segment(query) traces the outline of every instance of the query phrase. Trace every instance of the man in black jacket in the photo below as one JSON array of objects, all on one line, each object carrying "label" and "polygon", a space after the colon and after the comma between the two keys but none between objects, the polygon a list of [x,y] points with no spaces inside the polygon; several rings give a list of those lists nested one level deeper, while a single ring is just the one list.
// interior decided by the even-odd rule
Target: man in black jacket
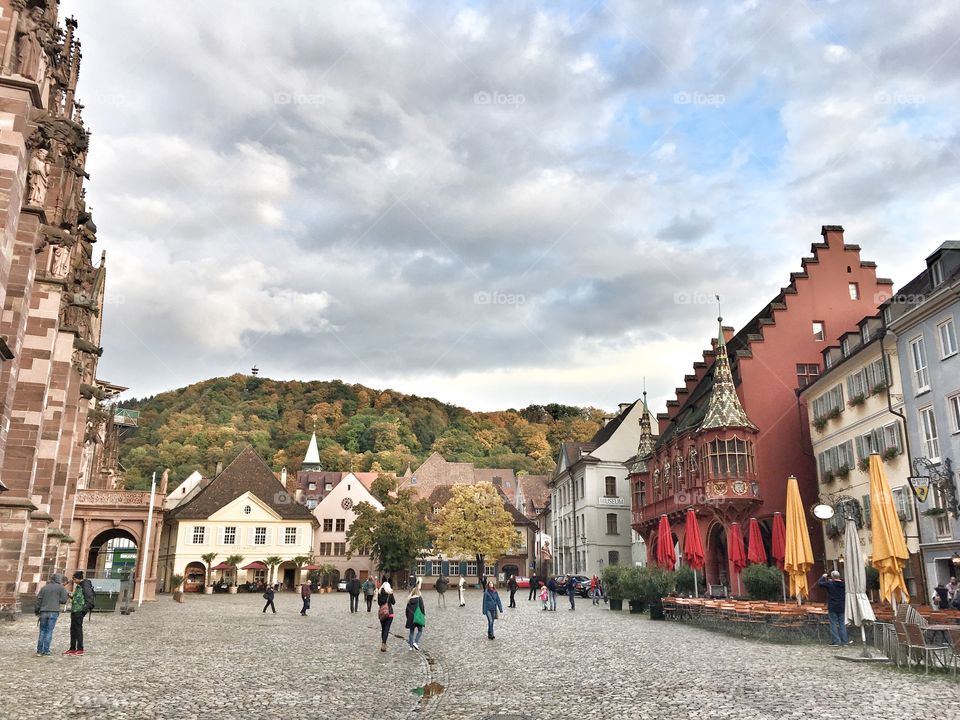
[{"label": "man in black jacket", "polygon": [[359,596],[361,592],[361,583],[357,577],[354,577],[347,581],[347,588],[350,598],[350,612],[354,613],[358,612],[359,600]]},{"label": "man in black jacket", "polygon": [[838,571],[834,570],[830,575],[824,574],[818,582],[818,586],[825,589],[828,595],[828,601],[827,606],[831,637],[831,645],[838,646],[853,643],[848,638],[845,622],[845,584]]},{"label": "man in black jacket", "polygon": [[528,601],[532,600],[535,598],[537,590],[539,587],[539,581],[540,579],[535,572],[530,578],[530,590],[528,596]]}]

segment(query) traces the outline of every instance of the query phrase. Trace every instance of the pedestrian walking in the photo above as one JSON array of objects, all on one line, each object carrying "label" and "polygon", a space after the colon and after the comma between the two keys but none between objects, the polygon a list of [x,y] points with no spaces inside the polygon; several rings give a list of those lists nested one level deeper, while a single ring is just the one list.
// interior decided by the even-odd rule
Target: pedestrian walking
[{"label": "pedestrian walking", "polygon": [[395,599],[390,582],[385,577],[381,583],[377,599],[379,609],[378,616],[381,627],[381,652],[386,652],[386,646],[389,633],[394,617],[394,611]]},{"label": "pedestrian walking", "polygon": [[302,607],[300,612],[301,616],[306,616],[311,604],[311,597],[312,591],[310,583],[304,582],[301,586]]},{"label": "pedestrian walking", "polygon": [[459,600],[459,607],[465,607],[465,579],[463,575],[460,575],[459,580],[458,588]]},{"label": "pedestrian walking", "polygon": [[840,577],[840,573],[835,570],[828,575],[824,574],[818,582],[818,586],[826,589],[828,596],[827,607],[831,638],[831,645],[837,646],[853,644],[848,638],[845,621],[845,597],[846,591],[844,582]]},{"label": "pedestrian walking", "polygon": [[566,592],[568,596],[570,606],[569,610],[574,612],[575,608],[576,582],[572,576],[568,576],[566,587]]},{"label": "pedestrian walking", "polygon": [[598,577],[595,575],[591,578],[590,591],[593,605],[599,605],[601,597],[600,588],[600,582]]},{"label": "pedestrian walking", "polygon": [[274,603],[275,592],[272,586],[268,585],[263,593],[263,597],[266,601],[266,602],[262,611],[264,614],[269,607],[272,610],[273,614],[276,614],[276,609]]},{"label": "pedestrian walking", "polygon": [[376,585],[374,580],[368,576],[362,584],[362,589],[366,603],[367,613],[371,612],[374,597],[376,589]]},{"label": "pedestrian walking", "polygon": [[449,586],[449,580],[446,576],[442,576],[435,582],[435,588],[437,592],[438,600],[438,608],[442,606],[445,610],[445,593]]},{"label": "pedestrian walking", "polygon": [[549,593],[549,606],[550,611],[556,611],[557,607],[557,585],[555,577],[552,577],[547,580],[546,586]]},{"label": "pedestrian walking", "polygon": [[36,656],[41,657],[51,657],[50,647],[56,623],[62,608],[71,599],[63,583],[64,577],[55,573],[37,594],[35,609],[35,613],[38,617],[39,632]]},{"label": "pedestrian walking", "polygon": [[540,579],[535,572],[530,579],[530,590],[528,596],[528,601],[533,600],[539,591],[539,585]]},{"label": "pedestrian walking", "polygon": [[359,598],[361,591],[361,585],[359,579],[354,577],[347,581],[347,588],[350,600],[350,612],[354,613],[358,612],[359,602]]},{"label": "pedestrian walking", "polygon": [[406,605],[405,612],[406,623],[405,626],[408,630],[408,645],[411,650],[420,650],[419,644],[425,625],[426,620],[425,615],[425,608],[421,592],[421,586],[419,582],[411,592]]},{"label": "pedestrian walking", "polygon": [[950,579],[946,586],[948,591],[948,598],[951,603],[956,600],[960,586],[957,581],[957,577],[950,577]]},{"label": "pedestrian walking", "polygon": [[487,619],[488,625],[488,639],[495,639],[494,630],[494,622],[498,617],[498,611],[502,614],[504,610],[498,593],[495,587],[493,580],[490,580],[483,595],[482,610]]},{"label": "pedestrian walking", "polygon": [[69,656],[79,656],[84,654],[83,622],[86,614],[92,611],[95,605],[95,594],[92,584],[89,579],[85,579],[83,571],[78,570],[73,575],[74,588],[71,598],[70,648],[62,654]]},{"label": "pedestrian walking", "polygon": [[511,575],[508,583],[508,587],[510,596],[509,608],[516,608],[515,595],[519,586],[515,576]]},{"label": "pedestrian walking", "polygon": [[539,598],[541,602],[543,611],[548,611],[548,597],[549,593],[547,588],[541,580],[539,586]]}]

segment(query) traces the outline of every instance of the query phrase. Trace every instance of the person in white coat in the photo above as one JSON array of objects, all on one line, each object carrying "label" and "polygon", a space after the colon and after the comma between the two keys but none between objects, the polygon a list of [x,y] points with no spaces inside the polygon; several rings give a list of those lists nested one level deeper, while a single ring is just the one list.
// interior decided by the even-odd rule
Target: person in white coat
[{"label": "person in white coat", "polygon": [[459,607],[465,607],[465,599],[464,595],[465,585],[465,578],[460,574],[458,586],[459,600]]}]

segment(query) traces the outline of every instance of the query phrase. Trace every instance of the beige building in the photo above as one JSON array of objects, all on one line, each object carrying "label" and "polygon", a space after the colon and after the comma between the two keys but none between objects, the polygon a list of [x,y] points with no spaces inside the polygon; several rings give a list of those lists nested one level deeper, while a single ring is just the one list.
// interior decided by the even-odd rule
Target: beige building
[{"label": "beige building", "polygon": [[870,523],[870,493],[867,460],[872,449],[880,453],[911,555],[905,574],[912,596],[919,585],[917,513],[908,480],[909,462],[906,454],[903,421],[894,413],[903,411],[903,395],[895,343],[889,338],[885,344],[886,361],[881,352],[882,320],[878,316],[864,318],[859,324],[859,331],[843,334],[835,344],[825,348],[822,374],[815,375],[801,393],[801,402],[807,406],[810,436],[818,470],[818,486],[821,500],[834,506],[837,511],[833,519],[823,524],[827,569],[843,569],[844,529],[844,509],[860,518],[859,538],[863,554],[868,559],[872,554]]},{"label": "beige building", "polygon": [[[254,450],[248,447],[216,477],[208,481],[201,481],[184,500],[166,514],[160,544],[160,587],[169,591],[170,578],[177,573],[187,578],[185,589],[196,592],[202,589],[205,566],[202,555],[215,552],[214,565],[222,563],[231,555],[240,555],[243,559],[238,568],[238,583],[266,581],[269,573],[265,560],[273,555],[283,560],[274,573],[274,581],[292,588],[299,580],[294,557],[311,555],[317,521],[307,508],[297,503]],[[225,569],[213,573],[212,581],[223,577],[230,583],[235,573]]]},{"label": "beige building", "polygon": [[[353,552],[350,558],[346,557],[348,549],[346,534],[356,517],[354,509],[360,502],[367,502],[380,512],[384,506],[371,494],[367,486],[353,473],[347,472],[330,488],[312,511],[318,525],[314,535],[313,550],[316,563],[333,565],[335,579],[367,578],[371,574],[375,574],[375,568],[368,552]],[[363,475],[376,475],[370,472]]]}]

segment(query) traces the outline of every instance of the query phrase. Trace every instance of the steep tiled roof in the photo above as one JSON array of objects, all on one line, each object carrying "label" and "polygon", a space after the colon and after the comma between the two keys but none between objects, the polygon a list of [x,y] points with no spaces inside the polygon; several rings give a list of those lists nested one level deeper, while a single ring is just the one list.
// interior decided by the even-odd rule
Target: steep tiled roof
[{"label": "steep tiled roof", "polygon": [[704,419],[700,426],[701,430],[720,428],[741,428],[758,429],[749,419],[737,395],[730,368],[723,333],[722,318],[719,318],[720,325],[713,374],[713,382]]},{"label": "steep tiled roof", "polygon": [[527,507],[522,509],[529,513],[533,511],[531,505],[539,508],[543,508],[549,500],[550,494],[550,489],[548,484],[550,479],[550,475],[522,475],[517,478],[527,503]]},{"label": "steep tiled roof", "polygon": [[269,467],[251,447],[247,447],[216,477],[190,500],[177,506],[167,514],[168,520],[205,519],[245,493],[250,492],[267,505],[283,519],[314,520],[313,516],[307,508],[295,502],[290,502],[285,488],[276,478]]}]

